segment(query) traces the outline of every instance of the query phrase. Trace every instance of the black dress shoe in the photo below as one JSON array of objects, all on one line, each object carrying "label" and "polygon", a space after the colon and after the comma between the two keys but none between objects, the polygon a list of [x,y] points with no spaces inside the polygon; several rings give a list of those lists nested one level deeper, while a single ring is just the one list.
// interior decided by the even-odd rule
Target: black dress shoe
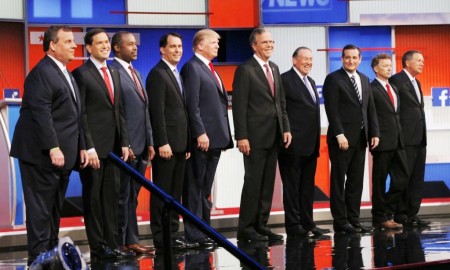
[{"label": "black dress shoe", "polygon": [[200,246],[201,247],[209,247],[217,245],[216,242],[208,237],[205,237],[201,238],[196,240],[198,241],[196,241]]},{"label": "black dress shoe", "polygon": [[346,233],[350,234],[358,232],[356,228],[349,224],[343,224],[345,225],[338,226],[334,226],[334,231],[337,233]]},{"label": "black dress shoe", "polygon": [[268,236],[260,234],[256,232],[252,232],[254,233],[238,233],[238,235],[237,237],[238,241],[248,241],[246,242],[255,241],[267,241],[269,240]]},{"label": "black dress shoe", "polygon": [[122,250],[119,248],[117,248],[112,251],[116,254],[117,258],[121,258],[125,259],[128,258],[132,258],[136,257],[136,253],[134,251],[130,250]]},{"label": "black dress shoe", "polygon": [[413,216],[413,217],[408,218],[407,223],[406,225],[410,227],[425,227],[429,226],[430,222],[421,219],[417,216]]},{"label": "black dress shoe", "polygon": [[265,234],[268,238],[269,241],[274,241],[283,240],[283,235],[272,233],[274,232],[270,231]]},{"label": "black dress shoe", "polygon": [[309,230],[315,235],[313,236],[320,236],[327,233],[330,233],[330,230],[328,229],[324,229],[317,227],[315,227]]},{"label": "black dress shoe", "polygon": [[358,223],[353,225],[352,225],[356,230],[357,232],[366,233],[374,231],[374,228],[371,226],[367,226],[360,224],[362,223]]},{"label": "black dress shoe", "polygon": [[116,253],[108,247],[106,246],[101,246],[93,250],[91,250],[91,256],[92,258],[103,259],[114,259],[118,258]]}]

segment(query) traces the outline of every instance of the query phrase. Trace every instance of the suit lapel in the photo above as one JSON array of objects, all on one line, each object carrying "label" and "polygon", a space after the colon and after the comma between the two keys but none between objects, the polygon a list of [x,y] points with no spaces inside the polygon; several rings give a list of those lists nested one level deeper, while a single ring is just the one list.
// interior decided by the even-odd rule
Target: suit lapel
[{"label": "suit lapel", "polygon": [[[389,103],[391,108],[395,111],[395,108],[388,94],[386,89],[381,84],[377,79],[374,79],[374,81],[376,84],[375,90],[378,91],[380,91],[384,97],[385,101],[385,102]],[[398,97],[397,95],[397,99],[398,101]]]},{"label": "suit lapel", "polygon": [[[354,100],[358,103],[360,103],[358,97],[358,96],[351,80],[347,73],[344,69],[345,68],[341,68],[341,72],[344,77],[344,79],[347,84],[347,89],[354,98]],[[362,94],[362,101],[363,100],[366,95]]]},{"label": "suit lapel", "polygon": [[[415,91],[414,84],[413,86],[412,82],[409,77],[403,69],[402,73],[403,79],[408,86],[409,91],[410,91],[414,98],[418,105],[419,104],[421,107],[421,104],[418,99]],[[420,84],[416,79],[416,81],[418,84],[420,92],[421,92],[421,90]],[[422,93],[421,93],[421,97],[423,101],[423,98]]]},{"label": "suit lapel", "polygon": [[[197,61],[200,66],[204,71],[207,75],[208,76],[209,76],[216,86],[217,91],[222,95],[224,95],[224,94],[221,87],[219,86],[217,81],[214,77],[210,68],[202,61],[196,56],[194,56],[196,61]],[[221,80],[219,75],[218,78],[220,80]]]},{"label": "suit lapel", "polygon": [[[178,84],[177,80],[170,67],[162,60],[160,60],[159,64],[161,68],[165,70],[167,74],[175,88],[177,93],[176,93],[182,103],[185,104],[183,95],[181,94],[181,90]],[[183,83],[182,78],[180,74],[180,80],[183,85]]]},{"label": "suit lapel", "polygon": [[[305,97],[311,104],[311,105],[315,106],[316,104],[314,101],[305,84],[301,79],[299,75],[294,71],[294,68],[292,68],[290,72],[291,72],[291,75],[295,83],[300,90],[301,91],[297,91],[301,94],[300,95],[306,96]],[[313,88],[314,89],[314,86],[312,82],[310,80],[311,85]],[[314,90],[314,93],[316,95],[316,99],[317,101],[317,96]]]},{"label": "suit lapel", "polygon": [[[133,88],[136,95],[144,102],[145,102],[145,96],[143,100],[143,98],[140,93],[134,80],[133,79],[124,67],[118,62],[114,60],[114,62],[110,65],[114,67],[115,67],[121,76],[121,80],[126,80]],[[139,80],[139,78],[136,70],[135,69],[136,76],[138,79]],[[141,81],[139,81],[140,82],[142,88],[143,85]]]},{"label": "suit lapel", "polygon": [[266,87],[265,91],[272,97],[271,89],[265,73],[262,68],[259,64],[257,60],[253,57],[251,59],[255,74],[259,77],[260,81],[262,81],[266,86]]},{"label": "suit lapel", "polygon": [[112,105],[110,97],[106,84],[103,78],[100,73],[99,69],[98,71],[94,63],[89,59],[87,63],[88,67],[89,67],[89,71],[97,83],[102,89],[106,99],[111,103],[111,105]]}]

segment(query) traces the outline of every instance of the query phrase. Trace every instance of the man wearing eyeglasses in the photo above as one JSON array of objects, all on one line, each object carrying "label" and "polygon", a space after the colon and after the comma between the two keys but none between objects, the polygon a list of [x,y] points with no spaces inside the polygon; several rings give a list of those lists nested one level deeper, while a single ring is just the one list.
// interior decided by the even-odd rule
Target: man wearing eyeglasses
[{"label": "man wearing eyeglasses", "polygon": [[234,75],[233,90],[233,114],[236,140],[240,152],[244,154],[244,166],[245,170],[244,183],[241,199],[239,220],[237,237],[239,241],[254,241],[283,240],[282,236],[271,232],[267,224],[269,218],[272,201],[278,153],[280,147],[288,148],[291,142],[291,134],[286,110],[284,93],[280,73],[277,65],[269,60],[274,48],[274,42],[269,32],[263,28],[257,28],[252,31],[249,41],[254,53],[253,57],[238,67]]}]

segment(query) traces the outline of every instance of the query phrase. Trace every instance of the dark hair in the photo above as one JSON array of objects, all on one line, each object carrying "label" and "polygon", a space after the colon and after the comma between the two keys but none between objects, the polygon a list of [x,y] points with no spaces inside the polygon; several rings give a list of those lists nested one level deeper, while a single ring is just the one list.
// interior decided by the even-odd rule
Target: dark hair
[{"label": "dark hair", "polygon": [[46,30],[44,34],[43,45],[43,51],[46,52],[48,51],[50,46],[50,42],[52,41],[55,43],[57,43],[58,42],[58,38],[57,33],[58,35],[59,30],[61,30],[65,32],[72,32],[71,28],[67,25],[52,25]]},{"label": "dark hair", "polygon": [[101,28],[94,28],[90,30],[85,34],[84,41],[85,45],[92,45],[93,37],[94,36],[100,33],[105,33],[107,35],[107,31]]},{"label": "dark hair", "polygon": [[380,60],[387,59],[393,60],[392,59],[392,58],[390,54],[386,53],[381,53],[377,54],[374,58],[373,56],[371,63],[371,67],[373,68],[379,64]]},{"label": "dark hair", "polygon": [[349,45],[344,46],[342,50],[342,57],[346,56],[345,55],[345,51],[348,50],[354,49],[358,50],[359,56],[361,56],[361,52],[360,48],[355,45],[351,44],[347,44]]},{"label": "dark hair", "polygon": [[179,34],[175,32],[171,32],[169,33],[168,33],[164,35],[160,38],[159,45],[160,48],[166,47],[168,43],[168,38],[169,36],[173,36],[179,38],[181,40],[182,40],[182,36]]},{"label": "dark hair", "polygon": [[302,50],[307,50],[311,51],[311,49],[307,47],[303,46],[299,47],[294,51],[294,52],[292,56],[293,58],[297,56],[299,51]]},{"label": "dark hair", "polygon": [[264,28],[255,28],[251,33],[249,38],[250,46],[252,46],[256,41],[256,36],[260,35],[266,32],[269,32]]},{"label": "dark hair", "polygon": [[414,54],[421,54],[422,56],[422,52],[418,50],[410,50],[406,52],[405,52],[402,57],[402,67],[405,68],[406,66],[406,61],[411,60]]},{"label": "dark hair", "polygon": [[111,46],[113,50],[114,54],[116,54],[116,51],[114,47],[116,45],[121,45],[123,36],[127,35],[132,34],[131,32],[127,31],[117,31],[113,36],[111,40]]}]

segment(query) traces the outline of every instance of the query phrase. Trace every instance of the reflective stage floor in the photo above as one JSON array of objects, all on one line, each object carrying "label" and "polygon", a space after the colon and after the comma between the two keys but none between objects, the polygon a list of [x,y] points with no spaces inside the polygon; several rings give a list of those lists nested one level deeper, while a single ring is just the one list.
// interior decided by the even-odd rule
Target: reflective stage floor
[{"label": "reflective stage floor", "polygon": [[[283,228],[274,226],[273,231],[285,235],[284,241],[276,242],[237,243],[235,232],[222,232],[227,238],[267,269],[402,269],[450,269],[450,216],[424,217],[424,219],[432,222],[429,228],[423,229],[405,229],[401,231],[378,231],[368,234],[354,234],[350,235],[330,233],[319,238],[287,238]],[[248,269],[222,247],[212,250],[203,250],[197,249],[180,252],[175,252],[172,261],[172,269],[223,269],[227,270]],[[164,259],[160,253],[143,256],[130,260],[90,262],[89,249],[85,241],[76,241],[91,269],[119,269],[123,270],[136,269],[169,269],[163,265]],[[5,233],[0,233],[0,239],[3,243],[0,248],[0,269],[27,269],[26,246],[14,244],[14,237],[5,237]],[[141,245],[152,245],[152,239],[141,239]],[[319,226],[325,228],[333,228],[330,223],[320,222]],[[10,244],[2,241],[12,241]]]}]

